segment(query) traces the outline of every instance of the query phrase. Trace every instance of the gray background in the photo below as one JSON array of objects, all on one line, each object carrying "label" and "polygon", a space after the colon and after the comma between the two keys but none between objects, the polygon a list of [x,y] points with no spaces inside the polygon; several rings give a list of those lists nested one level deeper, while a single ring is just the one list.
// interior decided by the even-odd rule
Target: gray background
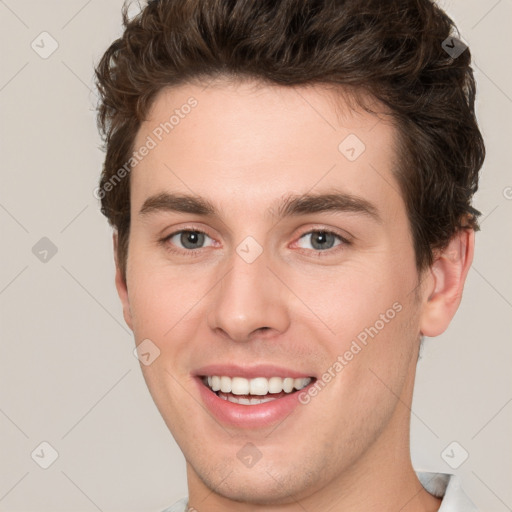
[{"label": "gray background", "polygon": [[[0,68],[1,152],[0,208],[2,260],[0,271],[1,339],[0,380],[0,511],[158,511],[186,494],[185,461],[154,406],[133,353],[134,341],[124,322],[115,289],[111,233],[93,195],[103,159],[95,123],[96,96],[93,85],[93,67],[111,41],[121,34],[120,15],[122,0],[0,1],[2,64]],[[446,334],[428,341],[419,364],[416,391],[412,409],[412,456],[417,469],[459,473],[471,498],[482,510],[497,512],[512,510],[512,378],[511,365],[512,283],[510,266],[512,222],[511,128],[512,90],[510,63],[512,1],[451,0],[442,2],[472,49],[479,88],[478,117],[489,150],[475,204],[483,212],[482,231],[477,234],[476,258],[468,277],[463,304]],[[46,440],[59,454],[48,470],[39,466],[51,463],[51,449],[39,445]],[[55,52],[46,58],[40,56],[54,44],[45,31],[59,44]],[[57,249],[56,255],[48,251],[46,236]]]}]

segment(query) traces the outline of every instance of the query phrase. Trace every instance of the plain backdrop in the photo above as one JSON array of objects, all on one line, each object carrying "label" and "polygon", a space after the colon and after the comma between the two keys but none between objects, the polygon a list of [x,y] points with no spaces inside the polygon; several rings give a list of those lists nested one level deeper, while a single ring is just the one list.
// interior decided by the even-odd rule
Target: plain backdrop
[{"label": "plain backdrop", "polygon": [[[115,291],[111,232],[93,195],[103,160],[95,119],[96,94],[93,84],[93,67],[110,43],[121,34],[121,0],[0,0],[0,31],[2,58],[0,69],[1,149],[0,217],[1,225],[0,305],[1,311],[0,393],[0,510],[11,512],[159,511],[187,494],[184,459],[152,401],[133,353],[134,340],[123,320],[121,306]],[[488,153],[474,205],[483,212],[482,230],[478,233],[474,265],[469,274],[462,305],[447,333],[427,341],[419,365],[412,415],[412,457],[416,469],[459,473],[469,495],[481,510],[496,512],[512,511],[512,371],[512,280],[511,276],[512,192],[511,156],[512,86],[510,63],[512,0],[447,0],[442,3],[471,47],[478,86],[478,116]]]}]

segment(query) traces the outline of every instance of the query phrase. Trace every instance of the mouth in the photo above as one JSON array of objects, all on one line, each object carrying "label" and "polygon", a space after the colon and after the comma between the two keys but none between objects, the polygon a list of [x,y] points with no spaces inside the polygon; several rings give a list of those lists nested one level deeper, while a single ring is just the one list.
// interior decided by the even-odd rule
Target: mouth
[{"label": "mouth", "polygon": [[280,367],[269,365],[262,365],[250,367],[241,367],[233,365],[211,365],[201,369],[194,375],[198,390],[200,400],[204,406],[203,410],[211,414],[219,422],[231,428],[248,430],[274,427],[290,417],[289,422],[298,414],[305,414],[304,402],[300,399],[302,394],[307,392],[317,379],[304,373]]},{"label": "mouth", "polygon": [[271,364],[242,365],[216,363],[198,368],[193,375],[203,410],[209,413],[219,422],[227,426],[238,429],[255,429],[271,427],[279,424],[290,417],[289,422],[298,415],[309,414],[310,407],[305,407],[301,397],[316,382],[317,378],[302,371]]},{"label": "mouth", "polygon": [[233,377],[221,375],[204,375],[200,377],[202,384],[218,397],[229,402],[245,406],[254,406],[277,400],[293,394],[303,389],[316,380],[316,377],[303,377],[299,378],[274,376],[269,378],[265,377],[256,377],[250,379],[238,376]]}]

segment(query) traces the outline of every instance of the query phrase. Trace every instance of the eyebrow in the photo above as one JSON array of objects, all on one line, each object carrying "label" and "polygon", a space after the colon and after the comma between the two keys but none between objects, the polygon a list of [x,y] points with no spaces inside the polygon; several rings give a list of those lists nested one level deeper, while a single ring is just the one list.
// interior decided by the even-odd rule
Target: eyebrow
[{"label": "eyebrow", "polygon": [[[336,212],[348,212],[362,214],[380,223],[382,221],[376,206],[363,198],[342,192],[334,192],[330,193],[302,194],[297,195],[291,194],[279,199],[275,206],[269,208],[268,213],[274,213],[280,219],[297,216],[317,213]],[[208,217],[218,216],[219,212],[213,203],[203,197],[192,195],[163,192],[152,196],[145,200],[139,212],[142,217],[158,212],[169,212],[188,213]]]}]

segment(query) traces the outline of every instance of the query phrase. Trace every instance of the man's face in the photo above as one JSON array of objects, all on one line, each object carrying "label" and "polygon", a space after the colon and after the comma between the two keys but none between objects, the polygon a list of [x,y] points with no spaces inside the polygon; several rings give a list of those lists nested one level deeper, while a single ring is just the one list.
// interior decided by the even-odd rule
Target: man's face
[{"label": "man's face", "polygon": [[[293,493],[297,498],[318,491],[371,457],[383,460],[398,446],[408,448],[408,403],[414,377],[422,299],[417,297],[418,274],[405,206],[393,173],[395,130],[390,123],[369,114],[344,108],[336,113],[334,95],[321,87],[299,88],[219,84],[206,87],[187,85],[160,92],[137,136],[135,150],[152,140],[157,143],[131,172],[131,210],[125,315],[134,332],[137,344],[149,338],[161,354],[142,370],[155,403],[187,459],[190,485],[202,482],[220,494],[235,500],[276,503]],[[286,390],[257,397],[275,399],[261,403],[234,403],[239,395],[215,393],[203,382],[207,376],[243,377],[235,380],[221,379],[222,386],[233,384],[235,393],[259,389]],[[162,194],[192,195],[209,201],[216,211],[211,215],[173,210],[169,201],[148,200]],[[278,207],[283,200],[305,195],[340,194],[339,208],[328,210],[324,199],[307,209]],[[168,121],[177,108],[180,114],[168,134],[157,126]],[[289,394],[290,386],[307,384],[304,389]],[[192,96],[198,103],[192,108],[182,108]],[[310,377],[312,382],[290,381],[294,377]]]}]

